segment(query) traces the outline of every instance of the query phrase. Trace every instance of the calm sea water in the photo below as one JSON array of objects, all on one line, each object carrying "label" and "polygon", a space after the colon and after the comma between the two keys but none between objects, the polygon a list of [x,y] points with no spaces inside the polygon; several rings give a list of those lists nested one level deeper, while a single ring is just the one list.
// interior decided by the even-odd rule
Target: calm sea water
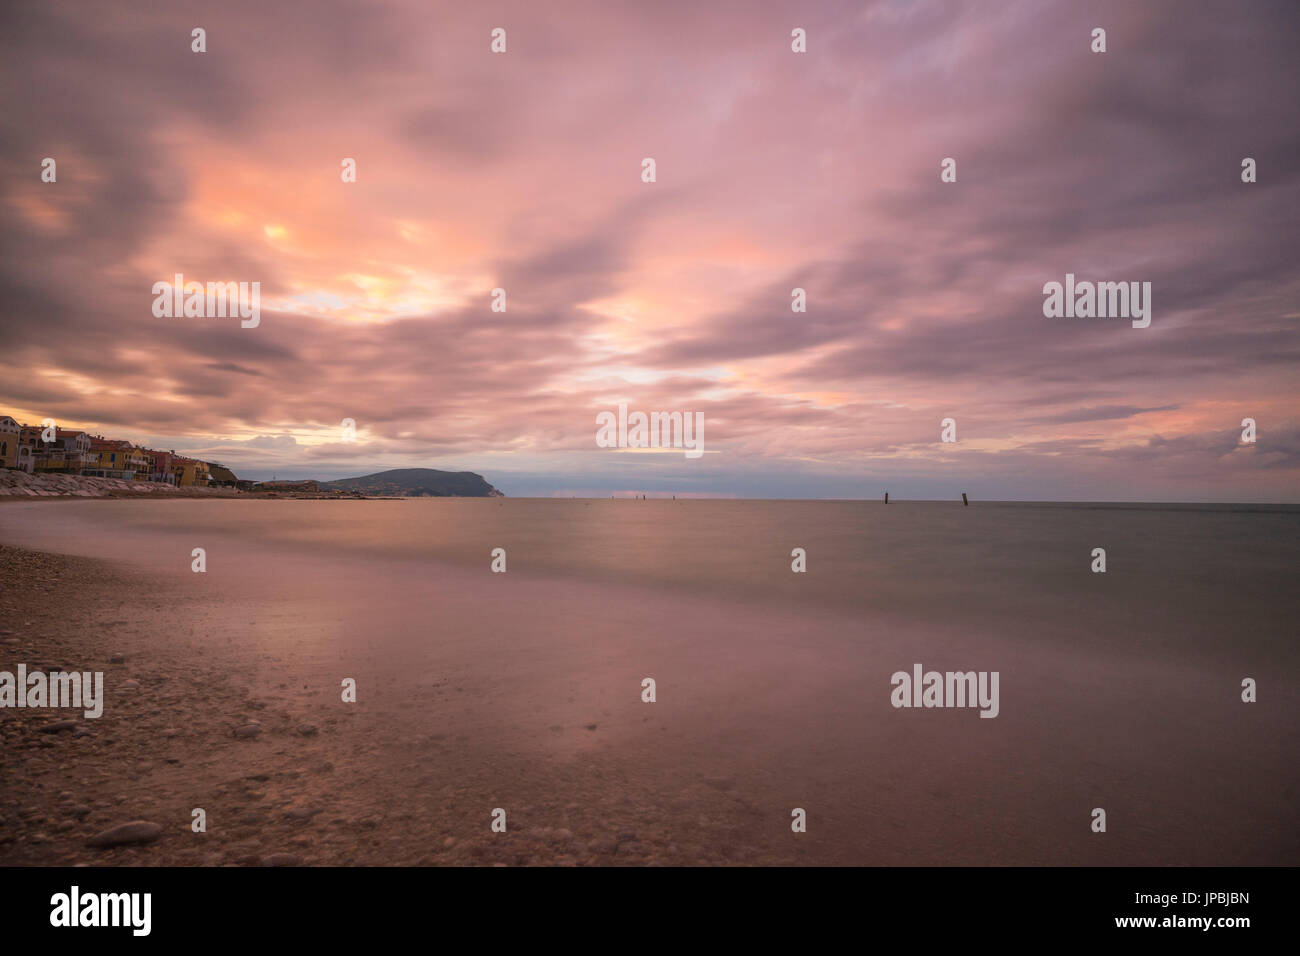
[{"label": "calm sea water", "polygon": [[[455,566],[488,573],[493,548],[505,548],[509,575],[555,578],[588,585],[623,584],[744,604],[836,609],[1023,632],[1037,625],[1043,636],[1067,631],[1088,644],[1166,643],[1187,653],[1218,653],[1244,636],[1288,661],[1295,661],[1295,622],[1300,603],[1294,575],[1300,566],[1300,506],[1026,504],[905,502],[502,499],[412,499],[387,501],[133,501],[37,502],[0,506],[0,540],[160,569],[188,566],[190,546],[227,544],[230,558],[248,564],[269,551],[334,557],[358,573],[396,561],[410,568]],[[793,548],[805,549],[808,573],[791,572]],[[1091,572],[1093,548],[1106,551],[1107,573]]]},{"label": "calm sea water", "polygon": [[[207,771],[215,781],[282,767],[305,798],[352,818],[403,819],[382,859],[418,863],[450,833],[488,855],[507,852],[486,830],[486,810],[507,805],[520,828],[564,826],[588,847],[580,861],[620,860],[619,833],[635,832],[636,860],[782,863],[1289,864],[1300,850],[1297,764],[1300,508],[663,500],[422,499],[383,501],[37,501],[0,505],[0,542],[106,559],[141,572],[138,586],[91,609],[73,592],[52,596],[77,612],[92,662],[124,648],[130,673],[164,689],[208,668],[246,680],[272,730],[261,749],[209,741]],[[898,709],[891,705],[891,673],[926,668],[1000,673],[1000,714],[988,720],[971,710]],[[316,748],[337,770],[304,777],[293,727],[304,719],[323,726]],[[202,786],[185,765],[158,769],[153,783],[186,794]],[[214,717],[201,682],[186,713],[158,713],[169,724]],[[368,859],[348,840],[314,847],[313,861]],[[1088,828],[1094,806],[1110,812],[1113,828],[1102,840]],[[790,807],[808,809],[809,832],[791,841]],[[339,703],[341,677],[357,680],[358,704]],[[1258,703],[1240,701],[1242,678],[1258,682]],[[489,570],[495,548],[506,549],[507,574]],[[192,549],[206,550],[207,573],[191,572]],[[658,681],[654,705],[640,699],[644,677]],[[1106,549],[1107,573],[1091,572],[1094,548]],[[792,549],[805,549],[807,573],[792,573]],[[556,851],[537,849],[506,860],[545,860]]]}]

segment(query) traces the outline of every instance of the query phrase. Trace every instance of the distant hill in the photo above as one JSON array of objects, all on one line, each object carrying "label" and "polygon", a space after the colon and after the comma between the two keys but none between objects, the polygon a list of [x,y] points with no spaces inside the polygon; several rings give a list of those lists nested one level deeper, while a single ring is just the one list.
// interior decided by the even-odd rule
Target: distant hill
[{"label": "distant hill", "polygon": [[324,489],[337,489],[373,495],[452,497],[505,497],[502,493],[486,482],[482,476],[469,472],[452,472],[421,468],[389,470],[365,476],[318,483]]}]

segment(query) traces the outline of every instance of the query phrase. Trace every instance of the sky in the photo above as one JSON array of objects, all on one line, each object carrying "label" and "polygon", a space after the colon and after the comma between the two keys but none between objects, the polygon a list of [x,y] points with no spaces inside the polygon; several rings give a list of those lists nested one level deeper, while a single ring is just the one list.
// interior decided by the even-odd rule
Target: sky
[{"label": "sky", "polygon": [[[458,3],[14,2],[0,10],[0,412],[223,461],[244,478],[337,478],[405,466],[477,471],[508,495],[666,494],[730,497],[939,498],[1300,502],[1300,57],[1300,5],[1293,2],[850,2]],[[704,414],[704,453],[598,446],[597,414],[630,409]],[[1087,280],[1151,282],[1151,322],[1044,316],[1044,283]],[[260,324],[245,329],[237,317],[156,317],[153,284],[180,274],[188,281],[260,283]],[[56,159],[56,182],[42,182],[43,158]],[[1242,442],[1243,418],[1256,420],[1256,441]],[[1256,182],[1241,181],[1245,157],[1256,160]],[[506,30],[506,52],[490,49],[496,27]],[[794,29],[806,31],[806,53],[792,51]],[[805,290],[806,312],[791,310],[794,288]],[[955,159],[955,182],[940,178],[943,159]],[[1092,52],[1096,27],[1106,30],[1106,52]],[[192,51],[194,28],[205,30],[206,52]],[[344,158],[356,160],[356,182],[340,175]],[[505,312],[491,310],[495,288],[506,290]]]}]

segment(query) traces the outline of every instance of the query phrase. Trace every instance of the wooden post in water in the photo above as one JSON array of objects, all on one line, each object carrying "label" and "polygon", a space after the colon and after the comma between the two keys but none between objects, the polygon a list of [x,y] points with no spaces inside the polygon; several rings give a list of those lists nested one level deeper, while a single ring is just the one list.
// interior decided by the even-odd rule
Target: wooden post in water
[{"label": "wooden post in water", "polygon": [[884,501],[885,505],[889,503],[889,493],[885,492]]},{"label": "wooden post in water", "polygon": [[963,501],[963,505],[966,506],[968,505],[967,495],[964,491],[962,494]]}]

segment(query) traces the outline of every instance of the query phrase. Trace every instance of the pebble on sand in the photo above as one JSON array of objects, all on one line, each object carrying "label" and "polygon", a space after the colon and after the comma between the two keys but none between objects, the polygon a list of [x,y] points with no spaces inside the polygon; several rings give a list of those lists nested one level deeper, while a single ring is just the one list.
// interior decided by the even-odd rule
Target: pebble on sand
[{"label": "pebble on sand", "polygon": [[66,719],[44,724],[39,729],[41,733],[57,733],[62,731],[73,730],[78,726],[78,721],[71,719]]},{"label": "pebble on sand", "polygon": [[87,846],[104,848],[153,842],[160,837],[164,829],[160,824],[144,821],[132,821],[99,833],[87,841]]},{"label": "pebble on sand", "polygon": [[261,733],[262,728],[256,724],[249,724],[236,728],[232,731],[232,735],[239,738],[251,738],[256,736]]}]

